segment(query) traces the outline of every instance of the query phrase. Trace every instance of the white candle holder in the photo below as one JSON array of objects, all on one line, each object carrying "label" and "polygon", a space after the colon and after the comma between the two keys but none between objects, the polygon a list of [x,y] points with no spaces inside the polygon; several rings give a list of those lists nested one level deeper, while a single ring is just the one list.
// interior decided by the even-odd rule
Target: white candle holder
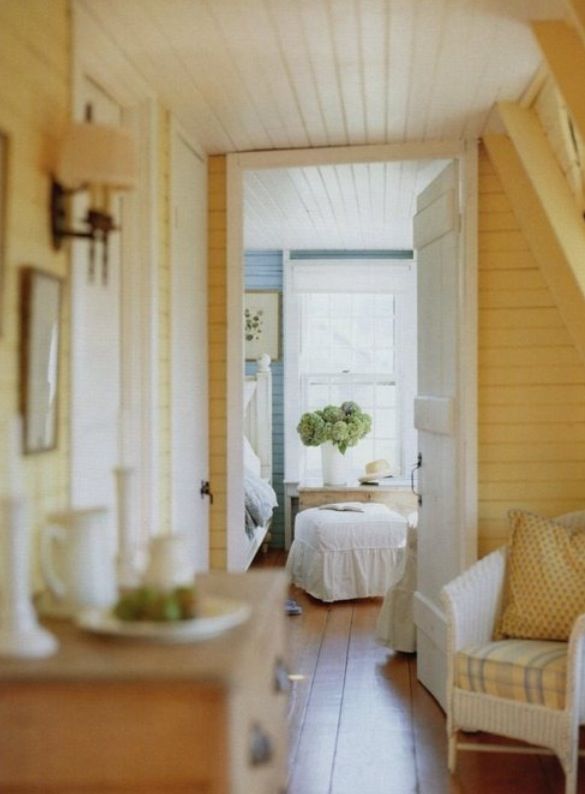
[{"label": "white candle holder", "polygon": [[0,498],[0,581],[2,588],[0,595],[0,655],[23,658],[37,658],[49,656],[57,650],[58,644],[54,636],[38,624],[37,616],[30,598],[29,583],[29,546],[26,493],[24,488],[20,449],[22,434],[22,424],[19,416],[15,416],[6,426],[5,491]]},{"label": "white candle holder", "polygon": [[31,601],[29,591],[29,548],[26,518],[26,505],[24,497],[3,497],[0,503],[0,534],[3,592],[0,601],[0,656],[24,658],[40,658],[52,655],[58,649],[58,642],[52,634],[38,624],[36,613]]},{"label": "white candle holder", "polygon": [[123,587],[133,587],[139,584],[144,566],[141,553],[136,540],[132,519],[132,484],[134,469],[127,466],[120,466],[113,469],[116,483],[118,525],[118,539],[117,572],[118,584]]}]

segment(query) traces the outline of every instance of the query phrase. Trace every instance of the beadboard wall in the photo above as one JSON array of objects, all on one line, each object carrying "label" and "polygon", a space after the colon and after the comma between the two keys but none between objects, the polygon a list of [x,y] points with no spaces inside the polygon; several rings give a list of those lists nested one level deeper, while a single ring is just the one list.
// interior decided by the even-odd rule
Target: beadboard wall
[{"label": "beadboard wall", "polygon": [[517,220],[512,206],[484,148],[480,152],[479,179],[479,374],[479,555],[486,554],[508,539],[507,511],[514,506],[551,516],[583,508],[585,501],[585,367],[570,337]]},{"label": "beadboard wall", "polygon": [[[278,498],[279,506],[275,509],[271,526],[271,547],[284,548],[284,402],[283,359],[281,354],[280,360],[272,362],[272,416],[273,428],[272,441],[273,463],[273,486]],[[266,290],[282,292],[283,276],[283,255],[281,250],[245,251],[245,290]],[[253,374],[256,370],[255,362],[246,362],[246,374]],[[282,334],[282,316],[279,332]]]},{"label": "beadboard wall", "polygon": [[159,386],[158,399],[160,455],[159,466],[159,520],[160,528],[165,530],[171,526],[171,326],[171,295],[170,226],[171,202],[170,190],[171,178],[170,153],[171,137],[171,115],[165,108],[159,108],[158,119],[158,138],[159,154],[158,161],[159,177],[158,212],[159,222],[158,304],[159,308],[159,345],[158,352]]},{"label": "beadboard wall", "polygon": [[[31,265],[61,277],[67,275],[67,254],[55,252],[52,247],[48,219],[49,177],[55,146],[69,116],[71,59],[69,3],[65,0],[27,0],[27,3],[0,3],[0,128],[9,138],[8,179],[5,254],[5,271],[1,296],[0,379],[0,478],[6,482],[6,441],[5,424],[18,411],[19,277],[22,266]],[[31,497],[29,518],[33,531],[38,531],[48,514],[67,503],[69,484],[69,321],[69,285],[65,280],[62,308],[58,429],[59,437],[57,450],[23,457],[27,491]]]}]

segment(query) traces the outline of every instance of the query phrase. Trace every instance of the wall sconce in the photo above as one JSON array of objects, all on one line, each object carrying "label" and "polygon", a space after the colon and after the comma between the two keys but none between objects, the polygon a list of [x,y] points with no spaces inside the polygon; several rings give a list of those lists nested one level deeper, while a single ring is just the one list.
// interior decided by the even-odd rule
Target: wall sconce
[{"label": "wall sconce", "polygon": [[[125,128],[91,123],[91,107],[87,106],[85,123],[71,123],[61,143],[56,173],[52,180],[50,210],[53,247],[59,251],[65,238],[81,238],[90,240],[89,277],[93,279],[95,272],[95,248],[97,243],[102,243],[102,280],[107,284],[108,270],[108,235],[119,228],[114,221],[111,204],[112,192],[133,189],[136,183],[136,162],[133,138]],[[90,193],[89,207],[85,216],[81,221],[81,228],[76,228],[75,222],[71,225],[71,197],[82,190]]]}]

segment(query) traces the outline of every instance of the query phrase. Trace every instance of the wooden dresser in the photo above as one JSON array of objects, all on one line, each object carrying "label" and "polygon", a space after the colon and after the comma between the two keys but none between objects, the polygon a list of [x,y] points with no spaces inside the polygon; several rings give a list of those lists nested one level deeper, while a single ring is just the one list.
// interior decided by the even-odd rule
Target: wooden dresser
[{"label": "wooden dresser", "polygon": [[213,639],[187,645],[159,645],[136,640],[99,636],[81,631],[65,621],[47,623],[62,641],[58,654],[44,661],[0,660],[0,791],[4,794],[139,794],[277,794],[285,789],[287,757],[286,726],[287,695],[284,603],[288,579],[282,571],[256,571],[243,574],[210,574],[197,578],[200,591],[242,599],[253,605],[252,617],[245,623]]}]

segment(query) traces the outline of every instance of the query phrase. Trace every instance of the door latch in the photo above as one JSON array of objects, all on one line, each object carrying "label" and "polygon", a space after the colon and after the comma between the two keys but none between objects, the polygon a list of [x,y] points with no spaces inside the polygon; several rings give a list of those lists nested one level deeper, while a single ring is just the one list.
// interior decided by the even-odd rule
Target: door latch
[{"label": "door latch", "polygon": [[422,467],[422,455],[419,451],[416,464],[412,467],[411,472],[411,489],[412,493],[416,495],[418,505],[422,507],[422,494],[418,492],[415,488],[415,472]]},{"label": "door latch", "polygon": [[213,495],[210,489],[210,482],[206,480],[201,480],[200,494],[202,498],[209,495],[210,500],[210,504],[213,504]]}]

